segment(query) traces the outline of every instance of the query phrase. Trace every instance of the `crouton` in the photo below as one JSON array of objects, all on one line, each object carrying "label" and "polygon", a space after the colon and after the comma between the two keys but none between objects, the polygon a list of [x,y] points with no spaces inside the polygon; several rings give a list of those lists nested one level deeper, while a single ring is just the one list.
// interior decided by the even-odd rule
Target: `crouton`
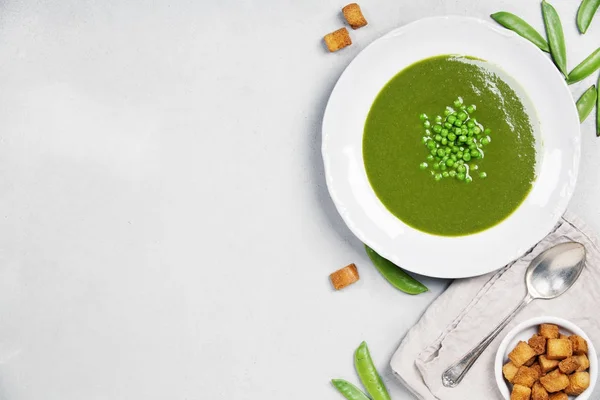
[{"label": "crouton", "polygon": [[513,380],[514,385],[522,385],[531,388],[535,382],[540,378],[536,370],[525,366],[520,366]]},{"label": "crouton", "polygon": [[352,3],[343,7],[342,11],[345,18],[348,23],[352,29],[357,29],[367,25],[367,21],[363,15],[360,6],[356,3]]},{"label": "crouton", "polygon": [[576,371],[579,372],[587,370],[590,366],[590,363],[588,357],[585,355],[576,355],[572,357],[574,357],[578,360],[579,364],[579,366]]},{"label": "crouton", "polygon": [[564,374],[557,369],[544,376],[540,378],[540,382],[548,392],[552,393],[560,391],[564,389],[568,386],[570,381],[568,376]]},{"label": "crouton", "polygon": [[559,361],[557,360],[550,360],[544,355],[540,355],[538,358],[538,362],[542,370],[542,373],[545,374],[558,367]]},{"label": "crouton", "polygon": [[520,385],[514,385],[511,393],[510,400],[530,400],[531,393],[531,389],[528,387]]},{"label": "crouton", "polygon": [[567,335],[565,335],[561,333],[560,335],[559,333],[559,338],[562,339],[567,339],[570,337]]},{"label": "crouton", "polygon": [[557,325],[551,324],[541,324],[539,327],[539,334],[547,339],[555,339],[559,338],[559,328]]},{"label": "crouton", "polygon": [[351,264],[341,269],[336,271],[329,276],[332,283],[335,289],[338,290],[342,289],[349,285],[354,283],[359,280],[359,275],[355,264]]},{"label": "crouton", "polygon": [[537,382],[535,382],[532,388],[532,395],[531,400],[549,400],[549,395],[541,383]]},{"label": "crouton", "polygon": [[578,369],[580,365],[578,360],[577,358],[572,356],[565,359],[561,361],[560,362],[558,367],[561,372],[568,375],[574,372]]},{"label": "crouton", "polygon": [[514,349],[510,352],[508,356],[515,366],[519,367],[530,360],[531,358],[535,356],[535,352],[525,341],[520,341]]},{"label": "crouton", "polygon": [[561,391],[550,395],[549,398],[549,400],[569,400],[569,399],[568,395],[564,392]]},{"label": "crouton", "polygon": [[590,376],[588,372],[576,372],[568,377],[569,383],[565,389],[565,393],[569,395],[573,395],[577,396],[584,392],[590,385]]},{"label": "crouton", "polygon": [[511,383],[513,383],[513,380],[519,368],[515,366],[512,362],[509,362],[504,365],[502,369],[505,379]]},{"label": "crouton", "polygon": [[560,360],[564,359],[573,355],[572,344],[570,340],[564,339],[548,339],[547,344],[547,349],[546,358],[553,360]]},{"label": "crouton", "polygon": [[543,373],[540,365],[536,361],[530,368],[536,371],[537,375],[538,375],[538,379],[545,374]]},{"label": "crouton", "polygon": [[578,355],[580,355],[587,354],[588,350],[587,342],[585,339],[580,336],[576,335],[571,335],[573,336],[569,336],[569,340],[570,340],[572,344],[573,354]]},{"label": "crouton", "polygon": [[540,335],[536,334],[535,333],[528,341],[529,346],[535,351],[536,355],[540,355],[545,353],[546,349],[546,338]]},{"label": "crouton", "polygon": [[350,37],[349,33],[345,27],[328,34],[324,36],[324,40],[330,52],[334,52],[339,50],[352,44],[352,41]]},{"label": "crouton", "polygon": [[526,361],[523,365],[529,367],[531,366],[536,362],[537,358],[536,356],[535,356],[530,359],[531,360]]}]

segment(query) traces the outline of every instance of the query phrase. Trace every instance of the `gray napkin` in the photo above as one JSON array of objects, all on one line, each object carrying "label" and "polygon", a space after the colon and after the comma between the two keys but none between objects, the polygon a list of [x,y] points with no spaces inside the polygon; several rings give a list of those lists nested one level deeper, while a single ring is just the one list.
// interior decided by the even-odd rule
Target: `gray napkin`
[{"label": "gray napkin", "polygon": [[[600,348],[600,318],[598,312],[600,308],[600,242],[580,219],[567,212],[550,234],[520,259],[495,272],[482,276],[454,281],[445,292],[434,301],[418,322],[406,335],[391,360],[391,367],[397,377],[420,399],[426,400],[503,399],[496,385],[493,364],[496,351],[505,334],[517,324],[529,318],[546,315],[559,317],[572,321],[587,333],[594,344]],[[462,382],[455,388],[447,388],[442,385],[441,376],[445,369],[469,350],[485,336],[522,300],[526,293],[524,278],[525,271],[532,259],[545,249],[565,241],[576,241],[585,245],[587,252],[586,266],[577,282],[565,294],[554,300],[535,300],[524,309],[517,316],[491,344],[474,365]],[[591,398],[600,398],[600,390],[598,386]]]}]

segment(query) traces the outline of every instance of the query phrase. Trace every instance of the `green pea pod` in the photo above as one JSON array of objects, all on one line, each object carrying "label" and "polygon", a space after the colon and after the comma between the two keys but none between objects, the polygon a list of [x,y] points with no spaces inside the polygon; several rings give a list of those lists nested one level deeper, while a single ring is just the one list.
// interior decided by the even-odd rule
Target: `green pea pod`
[{"label": "green pea pod", "polygon": [[332,379],[331,381],[333,385],[346,399],[351,400],[370,400],[362,391],[352,384],[344,380],[340,379]]},{"label": "green pea pod", "polygon": [[597,88],[597,105],[596,109],[597,115],[597,137],[600,137],[600,76],[599,78]]},{"label": "green pea pod", "polygon": [[579,31],[583,34],[587,31],[596,12],[600,6],[600,0],[583,0],[579,8],[577,16],[577,24]]},{"label": "green pea pod", "polygon": [[355,367],[362,383],[373,400],[391,400],[390,396],[380,376],[375,367],[366,343],[363,341],[356,350],[354,359],[355,361]]},{"label": "green pea pod", "polygon": [[502,11],[492,14],[491,18],[506,28],[511,30],[526,39],[530,41],[542,50],[546,52],[551,52],[548,43],[534,28],[521,18],[511,13]]},{"label": "green pea pod", "polygon": [[553,59],[555,63],[564,76],[568,76],[567,69],[567,62],[566,49],[562,25],[558,14],[552,5],[550,5],[546,0],[542,0],[542,12],[549,45]]},{"label": "green pea pod", "polygon": [[376,268],[385,279],[396,288],[406,293],[416,295],[427,291],[429,289],[420,282],[412,277],[390,261],[382,257],[372,249],[365,245],[365,247],[367,254]]},{"label": "green pea pod", "polygon": [[580,119],[580,122],[583,122],[589,115],[595,106],[596,106],[598,95],[595,84],[586,90],[578,100],[576,104]]},{"label": "green pea pod", "polygon": [[584,60],[570,72],[567,80],[569,84],[575,83],[580,81],[584,79],[600,68],[600,48],[598,48],[589,56]]}]

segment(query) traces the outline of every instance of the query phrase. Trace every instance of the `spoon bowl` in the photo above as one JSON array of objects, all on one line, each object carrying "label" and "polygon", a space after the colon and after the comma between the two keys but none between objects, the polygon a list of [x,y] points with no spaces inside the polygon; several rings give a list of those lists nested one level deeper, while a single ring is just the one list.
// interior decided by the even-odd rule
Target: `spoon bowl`
[{"label": "spoon bowl", "polygon": [[559,296],[571,287],[577,279],[581,273],[585,264],[585,248],[582,244],[574,242],[567,242],[555,246],[543,252],[532,261],[527,270],[525,278],[529,295],[534,299],[551,299]]}]

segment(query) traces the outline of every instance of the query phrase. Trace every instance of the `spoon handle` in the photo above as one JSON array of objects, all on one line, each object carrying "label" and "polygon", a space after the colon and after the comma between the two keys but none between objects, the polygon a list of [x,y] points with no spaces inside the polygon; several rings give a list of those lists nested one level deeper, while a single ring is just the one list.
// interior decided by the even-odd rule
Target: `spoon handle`
[{"label": "spoon handle", "polygon": [[528,294],[516,308],[503,320],[499,324],[493,331],[471,350],[467,353],[459,360],[449,367],[442,375],[442,382],[445,387],[454,387],[459,384],[475,362],[488,346],[510,321],[526,306],[534,299]]}]

